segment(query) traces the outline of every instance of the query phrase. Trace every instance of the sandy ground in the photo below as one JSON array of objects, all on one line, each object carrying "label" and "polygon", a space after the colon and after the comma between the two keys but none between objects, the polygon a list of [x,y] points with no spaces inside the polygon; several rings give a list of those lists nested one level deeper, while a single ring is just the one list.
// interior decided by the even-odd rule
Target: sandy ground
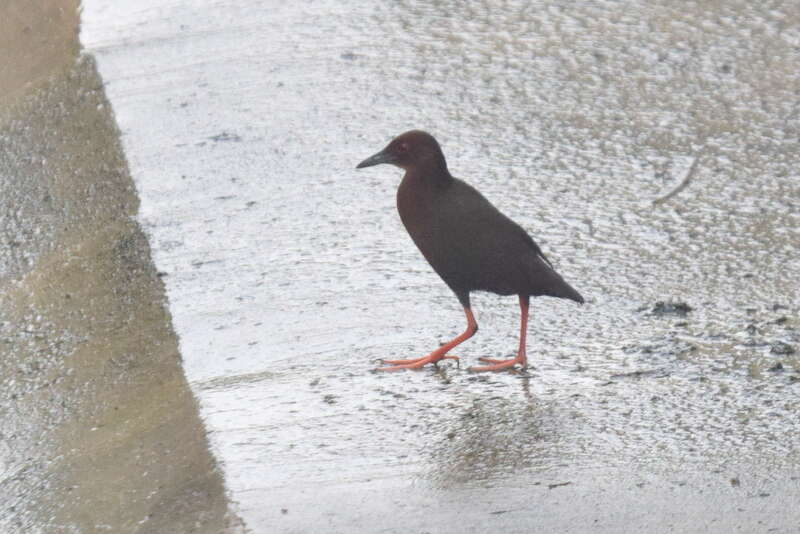
[{"label": "sandy ground", "polygon": [[135,218],[138,201],[118,139],[118,132],[92,58],[79,55],[77,2],[11,0],[0,5],[0,46],[4,59],[0,68],[0,355],[0,383],[3,389],[0,458],[0,531],[9,533],[64,532],[223,532],[240,524],[229,511],[222,477],[210,452],[195,400],[185,379],[163,287],[150,258],[150,248]]}]

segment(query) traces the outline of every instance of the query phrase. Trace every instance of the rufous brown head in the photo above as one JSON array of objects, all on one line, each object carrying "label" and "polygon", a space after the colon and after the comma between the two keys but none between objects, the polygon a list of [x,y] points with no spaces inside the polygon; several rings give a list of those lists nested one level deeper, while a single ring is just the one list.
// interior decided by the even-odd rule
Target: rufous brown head
[{"label": "rufous brown head", "polygon": [[433,136],[421,130],[411,130],[396,137],[382,150],[366,159],[357,165],[357,169],[368,167],[380,164],[391,164],[406,170],[419,167],[436,167],[446,170],[446,162],[439,144]]}]

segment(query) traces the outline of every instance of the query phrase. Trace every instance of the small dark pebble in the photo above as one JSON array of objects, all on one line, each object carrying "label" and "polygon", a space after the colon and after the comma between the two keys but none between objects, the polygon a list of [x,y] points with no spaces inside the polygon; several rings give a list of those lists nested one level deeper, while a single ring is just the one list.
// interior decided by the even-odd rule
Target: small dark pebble
[{"label": "small dark pebble", "polygon": [[783,324],[787,322],[788,321],[788,317],[784,316],[782,316],[772,321],[772,323],[777,324]]},{"label": "small dark pebble", "polygon": [[281,511],[282,514],[284,515],[288,514],[288,509],[286,508],[282,508]]},{"label": "small dark pebble", "polygon": [[747,333],[751,335],[757,334],[759,332],[758,331],[757,327],[753,324],[751,322],[746,328]]},{"label": "small dark pebble", "polygon": [[793,375],[789,377],[789,383],[793,384],[796,383],[800,383],[800,375]]},{"label": "small dark pebble", "polygon": [[784,371],[784,367],[781,362],[778,362],[772,366],[768,369],[768,371],[773,372],[780,372]]},{"label": "small dark pebble", "polygon": [[773,344],[770,351],[772,354],[785,355],[790,355],[796,352],[795,348],[787,343],[779,341]]},{"label": "small dark pebble", "polygon": [[335,395],[330,394],[326,394],[323,398],[323,401],[328,404],[334,404],[336,403],[336,399]]},{"label": "small dark pebble", "polygon": [[219,134],[207,138],[215,142],[224,142],[228,141],[239,142],[241,141],[241,137],[236,134],[232,134],[224,131]]},{"label": "small dark pebble", "polygon": [[731,486],[735,487],[739,487],[740,485],[740,480],[736,477],[730,479]]},{"label": "small dark pebble", "polygon": [[656,315],[662,315],[673,314],[681,316],[685,316],[694,309],[691,306],[684,302],[671,302],[657,301],[651,311],[651,314]]},{"label": "small dark pebble", "polygon": [[783,309],[788,309],[788,306],[778,303],[774,303],[772,307],[772,308],[773,311],[777,311]]},{"label": "small dark pebble", "polygon": [[552,490],[552,489],[563,486],[571,485],[573,483],[569,482],[564,482],[560,483],[548,484],[548,489]]},{"label": "small dark pebble", "polygon": [[344,52],[346,53],[342,53],[340,57],[343,59],[348,60],[354,60],[358,57],[355,53],[351,52]]}]

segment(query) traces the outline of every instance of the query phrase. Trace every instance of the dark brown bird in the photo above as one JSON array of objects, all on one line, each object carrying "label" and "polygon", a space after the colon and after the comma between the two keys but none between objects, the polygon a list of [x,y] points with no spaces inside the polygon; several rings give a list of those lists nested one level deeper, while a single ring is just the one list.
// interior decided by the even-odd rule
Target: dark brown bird
[{"label": "dark brown bird", "polygon": [[479,358],[488,365],[470,368],[471,371],[492,371],[510,368],[516,364],[526,367],[526,335],[530,296],[548,296],[569,299],[582,304],[584,298],[558,274],[540,248],[522,228],[498,210],[476,189],[450,174],[442,150],[434,137],[424,131],[412,130],[395,138],[381,151],[358,164],[357,169],[387,163],[404,169],[405,173],[397,193],[397,206],[402,222],[416,245],[433,268],[454,292],[464,308],[468,326],[462,334],[422,358],[406,360],[384,360],[391,365],[378,370],[414,369],[445,359],[459,359],[447,354],[451,349],[473,336],[478,329],[470,304],[470,291],[488,291],[503,295],[518,294],[521,312],[520,344],[516,358],[505,360]]}]

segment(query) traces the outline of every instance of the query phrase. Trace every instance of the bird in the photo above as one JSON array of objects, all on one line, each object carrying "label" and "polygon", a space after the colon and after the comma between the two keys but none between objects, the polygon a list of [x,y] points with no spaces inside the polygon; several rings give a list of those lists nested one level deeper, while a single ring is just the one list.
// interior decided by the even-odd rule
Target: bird
[{"label": "bird", "polygon": [[423,357],[403,360],[381,360],[387,366],[376,369],[382,371],[418,369],[445,359],[459,360],[450,351],[473,336],[479,329],[471,307],[470,292],[480,291],[518,296],[520,309],[519,347],[515,358],[507,359],[478,358],[487,365],[470,367],[469,371],[475,372],[508,370],[518,365],[527,369],[526,340],[530,297],[546,296],[567,299],[583,305],[585,299],[558,273],[542,250],[524,229],[501,212],[475,188],[450,173],[441,147],[432,134],[419,130],[410,130],[396,137],[382,150],[360,162],[356,170],[381,164],[390,164],[406,171],[397,190],[396,202],[401,221],[418,249],[434,270],[455,294],[464,310],[467,322],[464,332]]}]

